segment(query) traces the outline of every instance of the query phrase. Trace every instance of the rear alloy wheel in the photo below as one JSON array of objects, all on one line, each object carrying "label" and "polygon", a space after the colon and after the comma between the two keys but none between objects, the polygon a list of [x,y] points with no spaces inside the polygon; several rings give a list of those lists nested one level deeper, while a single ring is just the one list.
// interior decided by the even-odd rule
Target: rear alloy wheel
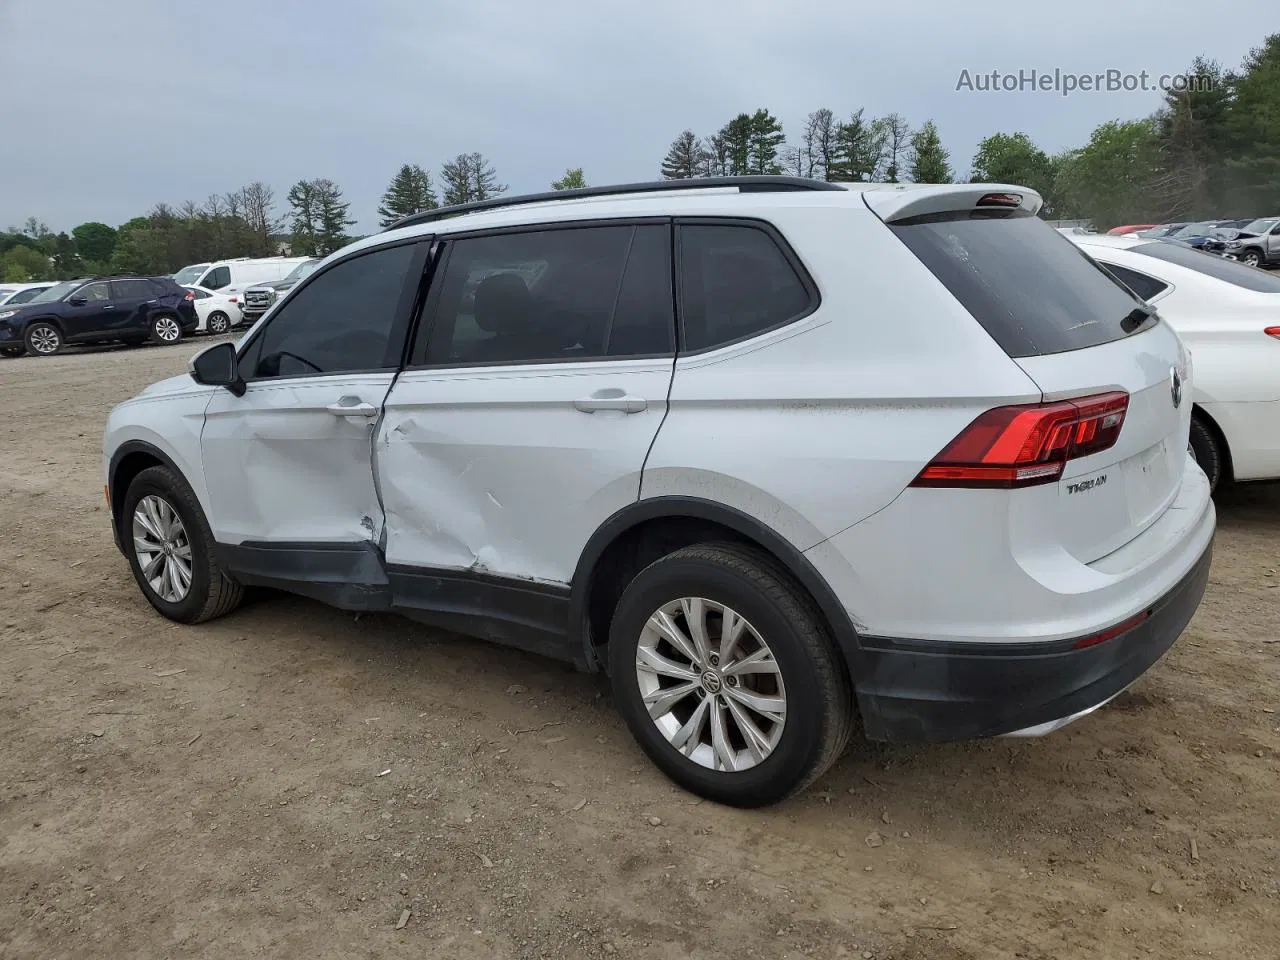
[{"label": "rear alloy wheel", "polygon": [[702,544],[678,550],[646,567],[626,588],[615,612],[609,640],[610,672],[619,709],[637,742],[660,769],[679,785],[710,800],[741,807],[760,807],[779,801],[816,781],[838,757],[849,740],[854,712],[848,676],[813,604],[768,555],[734,544]]},{"label": "rear alloy wheel", "polygon": [[228,576],[215,559],[213,537],[201,507],[189,486],[168,467],[158,466],[141,471],[130,484],[121,507],[119,527],[122,542],[129,544],[128,558],[137,583],[150,604],[165,617],[181,623],[194,624],[225,615],[240,603],[244,588]]},{"label": "rear alloy wheel", "polygon": [[166,314],[156,317],[152,322],[152,338],[157,342],[163,344],[173,344],[179,342],[182,338],[182,330],[177,320],[173,316]]},{"label": "rear alloy wheel", "polygon": [[1216,491],[1221,479],[1223,470],[1224,454],[1213,432],[1199,416],[1193,416],[1190,425],[1190,446],[1195,460],[1209,480],[1211,493]]},{"label": "rear alloy wheel", "polygon": [[38,322],[28,327],[25,336],[26,350],[31,356],[46,357],[52,356],[60,352],[63,346],[63,340],[60,330],[52,324],[44,322]]},{"label": "rear alloy wheel", "polygon": [[213,335],[219,335],[224,334],[229,330],[231,325],[229,316],[225,313],[220,311],[215,311],[209,315],[207,322],[207,328],[209,333]]}]

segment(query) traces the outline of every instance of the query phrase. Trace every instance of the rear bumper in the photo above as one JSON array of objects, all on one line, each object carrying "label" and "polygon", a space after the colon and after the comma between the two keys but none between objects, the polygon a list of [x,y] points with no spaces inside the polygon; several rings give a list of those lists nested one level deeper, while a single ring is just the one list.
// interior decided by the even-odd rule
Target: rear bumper
[{"label": "rear bumper", "polygon": [[1005,735],[1041,735],[1097,708],[1131,685],[1169,650],[1197,610],[1206,588],[1212,555],[1211,543],[1183,579],[1150,606],[1145,620],[1119,636],[1078,650],[1075,639],[1026,644],[953,643],[861,637],[855,670],[857,696],[867,737],[874,740],[943,742]]}]

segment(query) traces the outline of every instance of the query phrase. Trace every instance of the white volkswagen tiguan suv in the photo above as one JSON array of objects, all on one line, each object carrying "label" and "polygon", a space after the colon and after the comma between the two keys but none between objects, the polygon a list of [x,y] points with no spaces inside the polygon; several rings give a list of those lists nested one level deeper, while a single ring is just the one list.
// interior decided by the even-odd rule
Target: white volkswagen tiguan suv
[{"label": "white volkswagen tiguan suv", "polygon": [[770,804],[814,782],[838,756],[857,725],[871,740],[939,740],[1048,733],[1108,702],[1162,657],[1190,620],[1205,591],[1216,519],[1206,478],[1188,454],[1190,366],[1180,339],[1157,315],[1042,220],[1036,193],[1011,185],[844,185],[765,177],[642,184],[493,201],[421,214],[333,254],[235,343],[218,343],[194,357],[188,374],[158,383],[112,411],[105,432],[104,478],[114,533],[145,597],[163,616],[190,625],[232,612],[247,585],[282,588],[347,610],[386,611],[608,672],[620,712],[645,753],[674,781],[703,796],[742,807]]}]

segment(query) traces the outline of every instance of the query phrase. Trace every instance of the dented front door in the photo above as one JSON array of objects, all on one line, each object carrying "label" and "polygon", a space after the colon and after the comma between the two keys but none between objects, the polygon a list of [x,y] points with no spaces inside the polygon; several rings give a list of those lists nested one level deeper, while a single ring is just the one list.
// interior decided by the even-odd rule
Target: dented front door
[{"label": "dented front door", "polygon": [[237,397],[225,390],[217,392],[206,411],[201,444],[215,539],[229,545],[256,542],[311,544],[377,542],[383,525],[371,458],[371,437],[395,373],[390,370],[384,372],[249,382],[245,396]]}]

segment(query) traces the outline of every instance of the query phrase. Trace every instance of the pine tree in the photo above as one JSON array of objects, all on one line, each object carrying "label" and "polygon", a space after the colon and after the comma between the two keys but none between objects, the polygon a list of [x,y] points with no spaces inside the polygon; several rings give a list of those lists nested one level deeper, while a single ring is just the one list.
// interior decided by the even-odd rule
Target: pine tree
[{"label": "pine tree", "polygon": [[827,165],[826,179],[837,182],[864,182],[873,180],[882,160],[884,152],[884,135],[875,122],[869,123],[864,119],[864,110],[860,108],[851,114],[849,120],[836,124],[830,158]]},{"label": "pine tree", "polygon": [[673,141],[661,165],[661,174],[664,179],[685,179],[704,176],[706,160],[704,148],[692,130],[686,129]]},{"label": "pine tree", "polygon": [[319,179],[312,182],[315,200],[317,234],[316,243],[317,256],[325,256],[339,249],[350,241],[346,228],[356,223],[349,215],[350,204],[342,199],[342,191],[333,181],[326,179]]},{"label": "pine tree", "polygon": [[438,208],[438,202],[433,189],[430,173],[418,165],[405,164],[401,167],[384,194],[378,210],[381,227],[386,228],[403,218],[422,211]]},{"label": "pine tree", "polygon": [[494,169],[479,152],[461,154],[443,165],[441,175],[444,204],[449,206],[480,201],[501,195],[507,190],[507,186],[498,182]]},{"label": "pine tree", "polygon": [[930,119],[911,137],[911,147],[910,179],[917,183],[949,183],[953,181],[953,174],[949,161],[949,155],[943,146],[935,124]]},{"label": "pine tree", "polygon": [[567,169],[563,177],[552,182],[552,189],[558,191],[572,189],[579,189],[587,187],[583,167]]},{"label": "pine tree", "polygon": [[300,180],[290,190],[286,197],[291,209],[290,221],[292,234],[291,239],[291,248],[295,255],[317,256],[318,212],[315,187],[312,181]]},{"label": "pine tree", "polygon": [[718,133],[718,151],[724,158],[721,165],[726,175],[737,176],[747,175],[750,171],[753,127],[752,114],[742,113],[730,120]]},{"label": "pine tree", "polygon": [[780,121],[766,109],[760,108],[750,118],[750,132],[748,138],[748,156],[747,173],[759,175],[777,175],[783,171],[778,158],[780,149],[786,140]]}]

